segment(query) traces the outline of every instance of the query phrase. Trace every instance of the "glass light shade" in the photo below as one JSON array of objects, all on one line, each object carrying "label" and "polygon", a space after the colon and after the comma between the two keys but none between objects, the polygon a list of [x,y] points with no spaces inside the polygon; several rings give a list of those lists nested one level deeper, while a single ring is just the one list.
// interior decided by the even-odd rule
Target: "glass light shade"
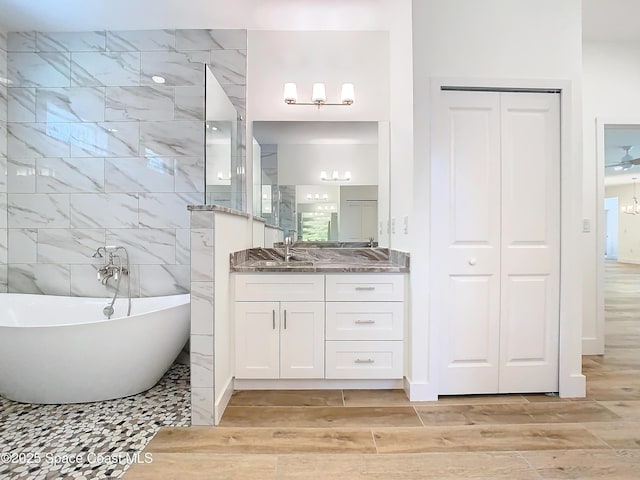
[{"label": "glass light shade", "polygon": [[312,102],[321,104],[326,102],[326,98],[325,85],[322,83],[314,83],[312,90]]},{"label": "glass light shade", "polygon": [[297,102],[297,88],[295,83],[285,83],[284,88],[284,95],[283,95],[285,103],[289,104],[293,104]]},{"label": "glass light shade", "polygon": [[351,178],[351,173],[350,171],[346,171],[345,174],[345,178],[346,180],[350,180]]},{"label": "glass light shade", "polygon": [[346,83],[342,85],[341,96],[341,104],[351,105],[354,101],[355,98],[354,93],[354,83]]},{"label": "glass light shade", "polygon": [[332,174],[332,179],[337,180],[339,179],[339,172],[337,171],[333,171]]},{"label": "glass light shade", "polygon": [[327,179],[327,172],[325,171],[321,171],[320,176],[321,179],[323,180]]}]

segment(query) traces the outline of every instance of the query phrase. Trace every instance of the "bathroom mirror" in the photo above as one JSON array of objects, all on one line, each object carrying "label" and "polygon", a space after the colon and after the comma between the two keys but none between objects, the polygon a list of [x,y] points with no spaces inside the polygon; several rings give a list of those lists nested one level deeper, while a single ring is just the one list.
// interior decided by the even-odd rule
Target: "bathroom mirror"
[{"label": "bathroom mirror", "polygon": [[297,241],[324,241],[357,242],[367,241],[371,238],[382,245],[386,244],[388,206],[388,122],[286,122],[258,121],[253,123],[254,149],[254,169],[259,169],[260,175],[254,175],[254,197],[258,195],[259,201],[254,202],[254,212],[258,211],[267,223],[282,227],[286,236],[291,236]]},{"label": "bathroom mirror", "polygon": [[241,153],[243,143],[242,122],[235,107],[212,72],[208,65],[206,70],[205,165],[206,204],[214,204],[242,210],[242,188],[244,181],[244,160]]}]

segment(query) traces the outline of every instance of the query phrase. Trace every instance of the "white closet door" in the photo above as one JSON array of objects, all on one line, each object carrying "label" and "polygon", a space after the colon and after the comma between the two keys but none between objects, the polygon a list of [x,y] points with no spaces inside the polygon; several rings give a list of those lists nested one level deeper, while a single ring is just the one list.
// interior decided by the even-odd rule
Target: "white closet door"
[{"label": "white closet door", "polygon": [[500,359],[500,392],[508,393],[538,391],[558,392],[559,278],[560,256],[560,154],[559,95],[535,93],[502,93],[501,97],[502,177],[502,237]]},{"label": "white closet door", "polygon": [[498,392],[499,344],[500,269],[500,99],[498,93],[442,91],[433,135],[432,178],[432,292],[432,321],[437,323],[441,331],[438,336],[442,339],[439,375],[439,394],[492,393]]}]

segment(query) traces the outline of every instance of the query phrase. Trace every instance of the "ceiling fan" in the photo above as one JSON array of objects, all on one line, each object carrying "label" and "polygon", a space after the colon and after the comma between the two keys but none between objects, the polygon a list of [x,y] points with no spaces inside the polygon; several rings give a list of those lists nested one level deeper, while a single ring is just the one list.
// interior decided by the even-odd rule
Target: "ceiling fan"
[{"label": "ceiling fan", "polygon": [[624,171],[628,170],[636,165],[640,165],[640,158],[635,158],[631,156],[629,152],[632,146],[621,146],[625,153],[618,163],[609,165],[606,165],[606,168],[612,168],[616,171]]}]

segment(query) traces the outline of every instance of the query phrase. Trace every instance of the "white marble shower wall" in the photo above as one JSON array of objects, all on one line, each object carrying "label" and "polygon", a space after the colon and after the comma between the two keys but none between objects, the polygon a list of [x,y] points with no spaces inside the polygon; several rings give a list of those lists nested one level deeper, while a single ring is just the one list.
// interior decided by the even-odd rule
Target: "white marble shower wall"
[{"label": "white marble shower wall", "polygon": [[[16,292],[84,296],[104,296],[111,293],[96,280],[96,261],[90,256],[101,244],[127,246],[131,260],[132,295],[149,296],[189,292],[190,286],[190,240],[188,204],[204,204],[204,64],[208,63],[240,113],[245,110],[246,30],[161,30],[157,31],[103,31],[64,33],[18,32],[0,38],[0,77],[8,77],[8,87],[0,85],[0,171],[8,171],[0,182],[0,289]],[[154,81],[153,76],[163,77],[164,83]]]},{"label": "white marble shower wall", "polygon": [[7,189],[6,176],[7,154],[7,113],[8,109],[7,100],[7,35],[2,31],[0,31],[0,292],[7,292],[7,243],[8,239],[7,222]]}]

